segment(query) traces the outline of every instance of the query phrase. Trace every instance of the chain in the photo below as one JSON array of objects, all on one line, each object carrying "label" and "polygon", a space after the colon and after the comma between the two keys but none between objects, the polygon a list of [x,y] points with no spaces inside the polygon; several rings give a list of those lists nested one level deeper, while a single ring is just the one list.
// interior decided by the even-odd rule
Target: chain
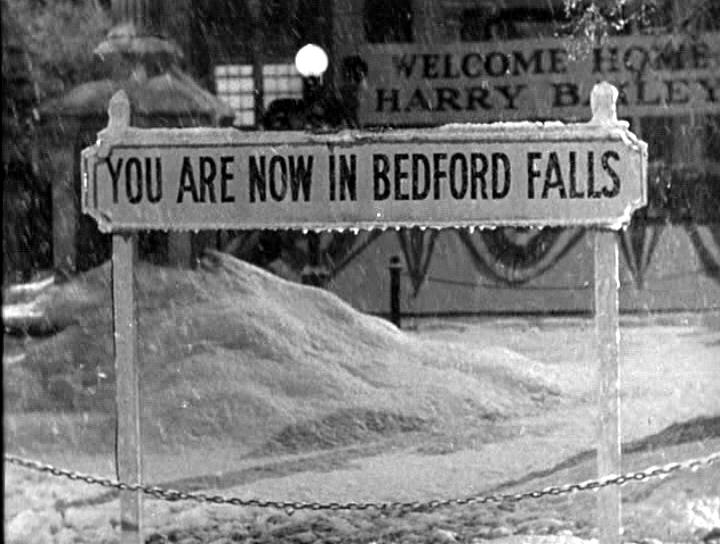
[{"label": "chain", "polygon": [[148,486],[138,483],[131,484],[107,478],[89,475],[12,455],[4,454],[6,462],[36,471],[121,491],[141,492],[152,497],[168,501],[194,501],[202,503],[226,504],[244,507],[272,508],[285,510],[289,514],[297,510],[343,510],[414,511],[431,511],[442,507],[478,504],[517,502],[529,499],[538,499],[548,496],[558,496],[585,491],[595,491],[610,486],[620,486],[633,482],[642,482],[657,478],[664,478],[676,472],[688,470],[695,471],[707,467],[720,460],[720,450],[705,457],[670,463],[620,475],[613,475],[577,483],[547,487],[540,490],[509,494],[477,495],[460,498],[439,500],[407,502],[325,502],[277,501],[209,495],[201,492],[188,492],[155,486]]}]

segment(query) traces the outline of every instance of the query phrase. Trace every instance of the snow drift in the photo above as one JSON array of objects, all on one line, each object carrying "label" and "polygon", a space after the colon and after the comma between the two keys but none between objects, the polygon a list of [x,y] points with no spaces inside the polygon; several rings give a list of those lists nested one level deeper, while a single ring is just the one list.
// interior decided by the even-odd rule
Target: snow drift
[{"label": "snow drift", "polygon": [[[223,253],[210,253],[198,270],[162,268],[140,263],[136,270],[136,286],[144,439],[149,447],[220,439],[233,439],[245,450],[293,451],[331,447],[392,433],[417,431],[452,422],[487,421],[536,412],[556,403],[561,393],[551,368],[507,349],[489,346],[480,350],[462,344],[426,341],[379,318],[359,313],[330,292],[289,282]],[[111,283],[108,263],[67,283],[47,286],[29,302],[23,302],[57,334],[24,344],[22,357],[6,364],[6,391],[16,391],[5,402],[6,410],[54,409],[114,413]],[[22,399],[18,391],[34,391]],[[32,387],[20,381],[34,380]]]}]

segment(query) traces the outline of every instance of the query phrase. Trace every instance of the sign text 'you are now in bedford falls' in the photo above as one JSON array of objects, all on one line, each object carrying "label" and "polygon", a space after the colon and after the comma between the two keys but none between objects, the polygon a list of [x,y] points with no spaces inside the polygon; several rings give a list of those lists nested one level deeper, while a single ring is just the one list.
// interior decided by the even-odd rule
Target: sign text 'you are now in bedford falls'
[{"label": "sign text 'you are now in bedford falls'", "polygon": [[308,229],[363,228],[398,226],[591,225],[617,226],[627,222],[633,210],[645,204],[646,147],[614,116],[614,97],[595,107],[592,121],[578,124],[544,123],[507,123],[487,125],[451,125],[434,129],[375,133],[347,131],[335,134],[312,134],[292,132],[243,132],[232,129],[137,129],[128,126],[129,108],[126,97],[119,95],[112,100],[109,127],[99,134],[98,144],[83,151],[83,206],[105,232],[139,229],[299,228]]}]

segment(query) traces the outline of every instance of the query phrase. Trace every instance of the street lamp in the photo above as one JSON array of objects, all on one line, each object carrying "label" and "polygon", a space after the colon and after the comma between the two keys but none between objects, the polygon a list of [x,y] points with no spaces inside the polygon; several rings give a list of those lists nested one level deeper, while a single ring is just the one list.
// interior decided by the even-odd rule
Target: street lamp
[{"label": "street lamp", "polygon": [[314,44],[308,44],[299,49],[295,57],[295,65],[299,73],[306,78],[321,78],[328,67],[328,56],[322,48]]}]

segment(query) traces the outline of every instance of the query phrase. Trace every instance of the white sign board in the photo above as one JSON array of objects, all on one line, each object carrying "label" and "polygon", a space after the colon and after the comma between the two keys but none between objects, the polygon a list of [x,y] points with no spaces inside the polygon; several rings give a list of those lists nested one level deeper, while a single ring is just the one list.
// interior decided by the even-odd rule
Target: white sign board
[{"label": "white sign board", "polygon": [[589,109],[591,88],[599,81],[608,81],[618,89],[618,112],[621,117],[720,113],[720,33],[714,32],[691,37],[674,35],[612,37],[601,47],[588,51],[568,51],[568,41],[561,38],[439,45],[399,44],[366,45],[346,51],[343,55],[358,55],[369,65],[365,84],[359,95],[359,119],[363,125],[406,126],[438,125],[450,122],[482,122],[527,119],[581,119]]},{"label": "white sign board", "polygon": [[95,218],[103,232],[146,229],[262,229],[266,228],[331,229],[412,226],[445,227],[514,225],[617,225],[628,222],[632,211],[646,204],[646,148],[620,123],[589,122],[580,124],[528,123],[448,126],[431,130],[396,131],[387,133],[350,132],[322,135],[287,132],[246,133],[231,129],[138,129],[124,126],[102,132],[98,144],[83,151],[83,209]]}]

